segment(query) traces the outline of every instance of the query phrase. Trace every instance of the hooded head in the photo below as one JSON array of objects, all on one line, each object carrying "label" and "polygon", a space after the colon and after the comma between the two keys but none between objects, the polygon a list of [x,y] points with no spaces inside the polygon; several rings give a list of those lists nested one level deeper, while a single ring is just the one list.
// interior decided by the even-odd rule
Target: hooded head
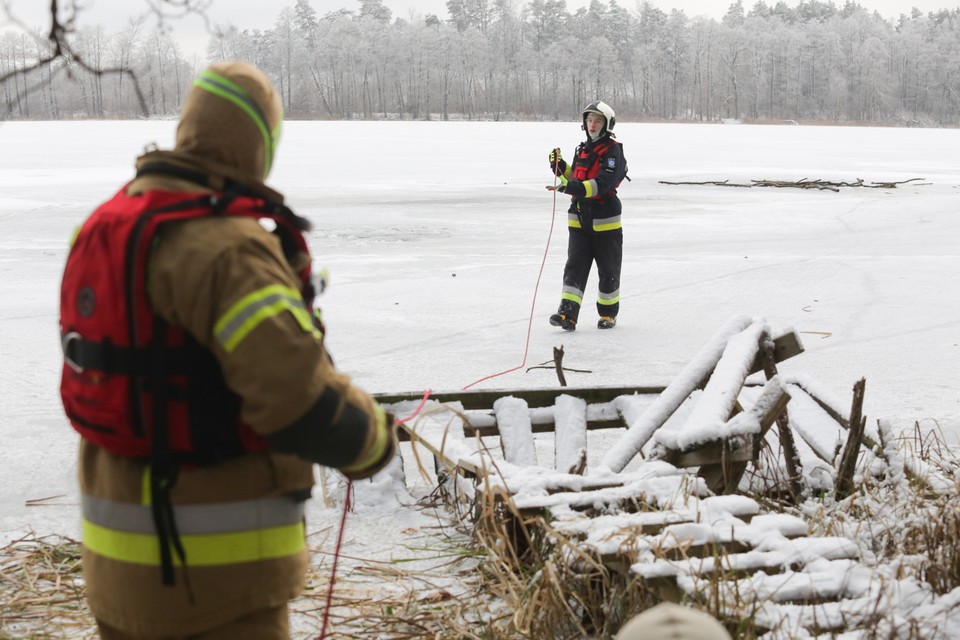
[{"label": "hooded head", "polygon": [[[128,192],[144,191],[150,188],[221,190],[230,182],[241,183],[247,188],[282,202],[282,196],[263,184],[272,167],[283,120],[282,103],[270,80],[257,68],[244,61],[218,62],[206,68],[195,80],[182,108],[176,135],[175,148],[171,151],[150,150],[137,160],[138,176],[128,187]],[[147,168],[158,165],[172,165],[199,173],[206,177],[204,184],[192,186],[178,179],[148,173]]]},{"label": "hooded head", "polygon": [[257,68],[245,62],[231,61],[216,63],[208,67],[196,78],[183,106],[176,136],[175,153],[201,159],[221,172],[229,172],[228,176],[248,184],[262,183],[269,174],[280,135],[283,112],[281,100],[269,79]]},{"label": "hooded head", "polygon": [[[607,134],[611,134],[616,122],[615,113],[611,107],[602,101],[595,101],[585,107],[582,114],[582,127],[593,140],[597,139]],[[595,137],[591,134],[587,126],[587,117],[591,114],[596,114],[604,117],[604,126],[600,130]]]},{"label": "hooded head", "polygon": [[731,636],[719,622],[709,615],[698,610],[670,603],[661,603],[632,618],[616,635],[615,640],[731,640]]}]

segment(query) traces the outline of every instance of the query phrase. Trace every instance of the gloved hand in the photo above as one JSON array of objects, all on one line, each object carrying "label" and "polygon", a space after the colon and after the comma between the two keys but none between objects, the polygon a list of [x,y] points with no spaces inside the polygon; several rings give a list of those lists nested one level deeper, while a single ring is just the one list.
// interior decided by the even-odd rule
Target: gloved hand
[{"label": "gloved hand", "polygon": [[362,466],[356,465],[345,468],[340,468],[340,472],[350,480],[358,480],[371,477],[388,465],[396,454],[398,449],[397,425],[392,414],[383,411],[378,409],[384,422],[375,428],[385,428],[387,439],[382,454],[375,460]]},{"label": "gloved hand", "polygon": [[567,181],[566,181],[557,188],[557,191],[578,198],[582,198],[586,196],[586,189],[581,180],[572,179]]},{"label": "gloved hand", "polygon": [[550,153],[548,157],[550,165],[550,168],[554,175],[561,176],[566,172],[567,164],[563,159],[559,148],[555,148]]}]

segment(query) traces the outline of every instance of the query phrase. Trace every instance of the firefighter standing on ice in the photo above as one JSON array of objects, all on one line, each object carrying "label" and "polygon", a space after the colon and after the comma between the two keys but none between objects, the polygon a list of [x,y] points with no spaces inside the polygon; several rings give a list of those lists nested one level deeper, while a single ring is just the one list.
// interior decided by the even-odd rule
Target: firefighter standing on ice
[{"label": "firefighter standing on ice", "polygon": [[568,254],[563,277],[563,290],[558,311],[549,318],[550,324],[571,332],[576,328],[585,289],[593,261],[597,266],[599,290],[596,304],[599,316],[598,325],[599,329],[610,329],[616,325],[620,298],[620,280],[623,240],[621,218],[621,202],[617,195],[617,188],[626,176],[627,166],[621,144],[614,139],[613,129],[616,121],[613,109],[600,100],[587,105],[582,114],[582,126],[588,138],[577,147],[571,166],[562,159],[560,149],[554,149],[549,155],[550,169],[561,181],[560,187],[548,186],[548,190],[556,190],[571,196],[572,201],[568,213]]},{"label": "firefighter standing on ice", "polygon": [[82,224],[68,256],[61,289],[61,328],[65,361],[60,391],[67,416],[81,436],[79,470],[83,517],[83,565],[89,604],[103,639],[188,637],[275,640],[289,638],[288,601],[300,591],[308,562],[303,511],[313,483],[313,463],[336,467],[353,479],[368,477],[389,463],[397,450],[393,419],[335,368],[323,347],[322,326],[312,307],[311,261],[303,233],[310,225],[284,205],[282,196],[266,186],[283,116],[280,99],[267,77],[247,62],[223,62],[203,70],[184,102],[173,151],[149,151],[137,160],[137,176]]}]

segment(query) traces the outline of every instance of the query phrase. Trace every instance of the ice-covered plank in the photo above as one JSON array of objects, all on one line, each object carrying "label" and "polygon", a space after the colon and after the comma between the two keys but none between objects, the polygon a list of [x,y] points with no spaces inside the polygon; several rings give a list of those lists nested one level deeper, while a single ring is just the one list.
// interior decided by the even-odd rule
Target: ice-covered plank
[{"label": "ice-covered plank", "polygon": [[756,515],[750,522],[751,526],[761,531],[775,531],[786,538],[790,539],[807,535],[808,531],[807,523],[799,517],[787,514],[773,513],[769,514]]},{"label": "ice-covered plank", "polygon": [[[715,572],[731,572],[751,573],[761,570],[780,573],[792,567],[814,566],[823,561],[848,561],[857,557],[858,550],[855,544],[847,538],[837,537],[803,538],[792,540],[782,540],[776,544],[776,548],[756,549],[740,553],[730,553],[717,556],[693,557],[671,560],[665,560],[651,556],[640,559],[630,567],[632,572],[645,579],[709,575]],[[660,548],[655,540],[649,540],[648,544],[655,548]],[[659,536],[665,539],[669,535],[666,529]],[[844,567],[857,566],[849,562]],[[862,591],[863,586],[858,584],[856,588]]]},{"label": "ice-covered plank", "polygon": [[582,399],[563,394],[557,398],[555,406],[555,468],[562,473],[581,474],[586,465],[587,459],[587,403]]},{"label": "ice-covered plank", "polygon": [[[520,510],[538,510],[547,509],[557,514],[572,510],[604,509],[617,510],[623,505],[644,503],[652,508],[671,504],[675,496],[684,492],[705,496],[707,489],[700,479],[682,475],[673,475],[658,477],[647,477],[632,475],[625,478],[622,484],[614,486],[604,486],[588,490],[579,489],[552,492],[532,490],[530,485],[522,486],[513,496],[513,502]],[[516,486],[515,476],[507,481]]]},{"label": "ice-covered plank", "polygon": [[729,337],[726,346],[711,375],[696,406],[677,435],[677,443],[681,449],[685,450],[710,441],[726,438],[725,429],[735,407],[741,390],[759,350],[760,338],[766,334],[770,334],[765,322],[755,321],[736,334]]},{"label": "ice-covered plank", "polygon": [[512,396],[500,398],[494,402],[493,407],[499,429],[504,457],[507,461],[519,466],[537,466],[537,461],[529,407],[526,401]]},{"label": "ice-covered plank", "polygon": [[[737,597],[751,601],[786,602],[814,602],[837,599],[850,596],[855,597],[863,594],[865,590],[859,587],[862,582],[859,578],[870,578],[871,571],[849,560],[823,560],[812,562],[799,571],[789,570],[773,574],[758,571],[747,577],[736,581],[736,585],[730,585],[731,595],[735,592]],[[690,589],[697,589],[697,584],[703,582],[692,575],[682,575],[677,578],[678,585],[686,591]]]},{"label": "ice-covered plank", "polygon": [[819,458],[834,465],[846,439],[846,430],[825,410],[823,406],[808,394],[805,389],[793,383],[789,383],[784,386],[791,397],[791,408],[790,423],[795,432],[805,441]]},{"label": "ice-covered plank", "polygon": [[664,424],[693,391],[699,388],[710,375],[723,353],[729,339],[743,331],[754,322],[750,316],[738,316],[726,322],[701,351],[688,363],[677,377],[630,427],[615,445],[608,450],[602,461],[602,466],[615,472],[620,471],[632,460],[660,426]]},{"label": "ice-covered plank", "polygon": [[[552,523],[553,528],[563,535],[581,540],[580,546],[590,548],[605,556],[617,555],[624,547],[634,553],[660,544],[659,533],[669,526],[684,523],[721,523],[728,528],[732,518],[748,520],[758,513],[759,505],[752,499],[742,496],[724,496],[699,499],[694,496],[677,496],[671,504],[654,511],[603,515],[587,518],[579,514],[575,519],[555,519]],[[746,526],[744,522],[739,522],[738,527]]]}]

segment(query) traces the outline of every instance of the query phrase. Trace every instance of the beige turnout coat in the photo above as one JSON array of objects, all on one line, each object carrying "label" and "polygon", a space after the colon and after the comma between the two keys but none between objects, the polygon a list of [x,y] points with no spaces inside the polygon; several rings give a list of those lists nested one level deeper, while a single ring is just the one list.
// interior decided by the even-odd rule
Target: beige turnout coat
[{"label": "beige turnout coat", "polygon": [[[312,464],[319,462],[340,468],[353,477],[367,477],[388,462],[396,448],[389,419],[371,398],[335,369],[315,331],[308,331],[289,313],[277,313],[262,320],[237,344],[225,348],[214,331],[217,322],[253,293],[277,285],[300,291],[299,264],[289,264],[276,237],[251,218],[218,215],[161,225],[149,260],[147,290],[152,310],[171,324],[183,328],[216,357],[229,388],[241,398],[241,419],[274,447],[267,451],[247,454],[212,466],[181,470],[170,496],[179,522],[200,552],[188,553],[186,570],[177,563],[174,586],[164,585],[156,562],[143,563],[128,547],[157,544],[149,534],[126,532],[108,523],[143,515],[149,496],[147,461],[123,458],[84,440],[80,448],[79,480],[84,502],[84,565],[90,607],[97,618],[118,629],[145,637],[199,633],[257,610],[282,605],[300,590],[307,564],[307,552],[303,539],[302,506],[313,484]],[[173,152],[149,152],[138,161],[138,166],[159,162],[211,176],[208,184],[199,184],[180,175],[146,174],[127,185],[128,196],[159,189],[180,193],[215,193],[228,180],[240,182],[262,196],[279,201],[280,195],[264,186],[282,113],[276,93],[261,72],[244,63],[220,63],[207,70],[217,82],[213,90],[197,85],[186,100]],[[216,93],[221,85],[250,101],[252,107]],[[277,526],[287,532],[280,547],[270,546]],[[226,526],[220,512],[246,524]],[[230,561],[233,553],[242,553],[242,561]],[[300,254],[291,259],[295,263],[308,258]],[[260,123],[251,113],[260,110]]]}]

